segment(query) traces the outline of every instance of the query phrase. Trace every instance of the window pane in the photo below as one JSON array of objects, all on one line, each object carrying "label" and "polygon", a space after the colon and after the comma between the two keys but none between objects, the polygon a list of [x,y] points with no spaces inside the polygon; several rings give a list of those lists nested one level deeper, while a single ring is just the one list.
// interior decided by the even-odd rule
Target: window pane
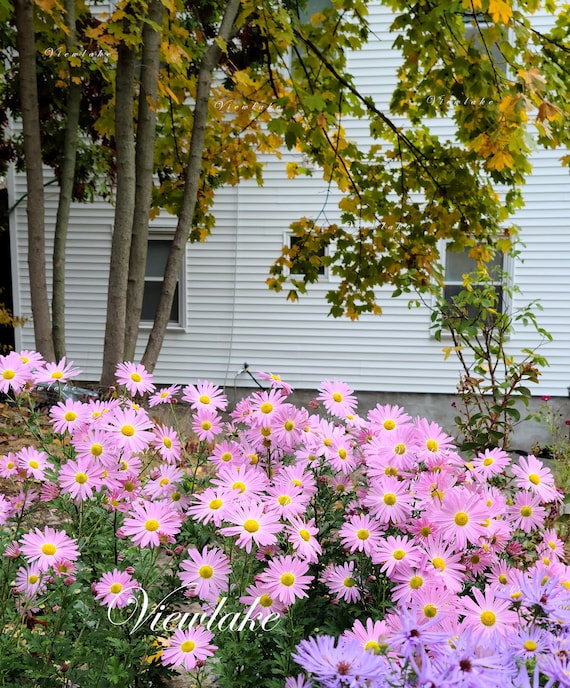
[{"label": "window pane", "polygon": [[[458,252],[447,250],[446,255],[445,277],[446,281],[463,283],[463,274],[474,272],[477,268],[476,261],[468,256],[468,251]],[[495,276],[498,268],[502,268],[502,261],[503,257],[502,253],[497,252],[492,261],[487,264],[490,276]]]},{"label": "window pane", "polygon": [[148,241],[148,247],[147,260],[145,274],[148,277],[158,277],[162,278],[164,275],[171,244],[171,241],[162,239],[160,240],[153,239]]},{"label": "window pane", "polygon": [[[159,303],[162,286],[162,282],[145,282],[144,288],[141,320],[146,321],[153,321],[155,317]],[[179,323],[179,285],[177,284],[175,291],[173,303],[169,318],[169,322]]]}]

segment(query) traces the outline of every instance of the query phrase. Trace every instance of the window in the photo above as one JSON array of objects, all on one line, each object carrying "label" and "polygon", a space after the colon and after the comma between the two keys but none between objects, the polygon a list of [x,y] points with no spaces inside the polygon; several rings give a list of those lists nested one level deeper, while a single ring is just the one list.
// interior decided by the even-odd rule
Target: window
[{"label": "window", "polygon": [[[456,298],[464,288],[464,275],[475,272],[477,268],[477,262],[468,255],[468,248],[463,252],[457,252],[446,249],[445,254],[445,275],[444,298],[447,303],[453,304]],[[487,264],[487,269],[491,279],[492,286],[497,296],[495,310],[501,313],[505,311],[505,300],[503,290],[503,273],[506,268],[504,264],[504,255],[498,251],[492,261]],[[474,306],[468,306],[466,316],[473,318],[478,317]],[[478,284],[474,282],[472,286],[475,290]]]},{"label": "window", "polygon": [[[160,298],[165,270],[172,240],[166,238],[150,237],[148,243],[148,249],[145,275],[141,321],[153,322],[156,314]],[[182,326],[182,314],[180,278],[175,291],[172,307],[169,318],[169,323]]]},{"label": "window", "polygon": [[[288,235],[289,241],[289,247],[293,248],[298,245],[302,242],[303,238],[299,236]],[[325,276],[326,272],[326,267],[322,264],[318,266],[318,276]],[[323,246],[320,250],[312,254],[321,258],[326,255],[324,247]]]},{"label": "window", "polygon": [[489,41],[485,38],[485,34],[490,28],[495,32],[495,25],[489,23],[480,12],[475,14],[463,14],[463,20],[465,27],[465,33],[467,41],[474,46],[477,51],[486,56],[492,59],[495,69],[504,76],[506,74],[507,64],[504,56],[501,50],[498,39]]}]

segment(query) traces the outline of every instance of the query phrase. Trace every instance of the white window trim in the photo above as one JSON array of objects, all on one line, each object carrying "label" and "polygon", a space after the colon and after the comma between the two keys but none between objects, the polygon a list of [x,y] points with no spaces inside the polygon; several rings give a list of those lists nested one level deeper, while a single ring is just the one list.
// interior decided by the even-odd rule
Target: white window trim
[{"label": "white window trim", "polygon": [[[317,282],[313,283],[313,287],[323,282],[330,282],[330,271],[329,266],[324,265],[323,267],[324,273],[320,274]],[[289,230],[285,230],[283,233],[283,245],[291,248],[291,238],[295,235]],[[285,268],[284,273],[287,278],[297,279],[304,277],[299,273],[292,273],[289,268]],[[325,250],[325,256],[329,255],[329,251],[327,247]]]},{"label": "white window trim", "polygon": [[[186,294],[187,278],[186,274],[187,256],[187,251],[188,245],[186,244],[184,248],[181,268],[178,281],[179,303],[179,320],[177,323],[169,322],[167,326],[167,332],[177,333],[187,333],[187,299]],[[149,230],[148,241],[159,240],[172,239],[175,231],[173,227],[153,227]],[[151,329],[153,324],[152,320],[141,320],[139,324],[139,329],[143,331],[147,331]],[[147,281],[160,281],[156,278],[155,280],[151,279]],[[145,274],[145,283],[147,280]]]}]

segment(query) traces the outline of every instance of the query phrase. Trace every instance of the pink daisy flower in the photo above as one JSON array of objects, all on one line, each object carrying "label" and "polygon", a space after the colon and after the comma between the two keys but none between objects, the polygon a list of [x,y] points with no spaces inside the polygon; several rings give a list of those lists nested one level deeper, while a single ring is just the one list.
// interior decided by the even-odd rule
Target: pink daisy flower
[{"label": "pink daisy flower", "polygon": [[21,545],[21,551],[28,562],[32,563],[36,562],[40,571],[46,571],[59,559],[64,558],[74,561],[79,557],[79,552],[76,540],[71,538],[63,531],[57,531],[47,526],[42,531],[36,527],[33,531],[23,535],[20,541]]},{"label": "pink daisy flower", "polygon": [[271,387],[282,390],[286,395],[290,395],[294,389],[290,385],[283,381],[279,374],[275,374],[269,373],[262,371],[257,371],[257,375],[260,380],[264,380],[270,382]]},{"label": "pink daisy flower", "polygon": [[77,570],[77,566],[76,563],[64,558],[61,558],[55,562],[52,568],[54,574],[59,577],[65,577],[74,576]]},{"label": "pink daisy flower", "polygon": [[413,500],[408,483],[394,477],[384,476],[371,481],[370,488],[362,503],[369,508],[370,513],[375,516],[380,523],[386,524],[391,523],[395,524],[408,521],[412,511]]},{"label": "pink daisy flower", "polygon": [[314,536],[318,534],[318,530],[314,524],[314,519],[311,519],[307,522],[299,517],[291,517],[289,522],[285,527],[285,533],[289,536],[289,541],[292,545],[297,555],[309,562],[317,562],[319,556],[322,552],[322,548]]},{"label": "pink daisy flower", "polygon": [[564,543],[560,538],[554,529],[550,529],[544,532],[542,541],[538,548],[540,553],[542,554],[546,552],[550,558],[556,561],[564,560],[565,556],[564,547]]},{"label": "pink daisy flower", "polygon": [[422,418],[415,421],[415,426],[417,433],[418,457],[425,462],[429,468],[439,461],[447,452],[454,449],[454,442],[453,438],[446,434],[438,424]]},{"label": "pink daisy flower", "polygon": [[497,598],[490,587],[487,587],[484,594],[478,589],[474,587],[471,591],[475,599],[465,596],[459,598],[457,612],[465,616],[461,627],[471,629],[476,637],[484,639],[492,639],[498,635],[505,636],[512,633],[513,629],[518,628],[518,615],[509,608],[511,601]]},{"label": "pink daisy flower", "polygon": [[291,404],[285,404],[277,411],[271,424],[274,438],[277,444],[287,451],[292,450],[302,438],[303,432],[307,422],[308,412],[304,409],[297,409]]},{"label": "pink daisy flower", "polygon": [[307,574],[309,567],[308,563],[302,560],[287,555],[274,559],[269,562],[267,568],[259,576],[259,580],[268,586],[269,594],[274,594],[284,605],[289,606],[298,598],[307,597],[307,590],[314,577]]},{"label": "pink daisy flower", "polygon": [[67,363],[65,356],[57,363],[46,362],[44,367],[36,370],[34,377],[36,383],[42,382],[50,384],[60,383],[64,383],[68,382],[70,378],[75,377],[82,372],[80,369],[73,367],[73,363]]},{"label": "pink daisy flower", "polygon": [[281,482],[267,488],[267,496],[262,497],[263,502],[267,505],[268,509],[274,510],[284,519],[289,520],[295,516],[299,516],[305,512],[310,498],[305,495],[300,488],[291,485],[285,482]]},{"label": "pink daisy flower", "polygon": [[72,437],[71,442],[76,451],[77,459],[90,459],[98,461],[101,465],[109,467],[116,463],[117,459],[116,449],[112,439],[101,429],[94,427],[90,427],[87,431],[79,436]]},{"label": "pink daisy flower", "polygon": [[394,571],[399,572],[408,568],[418,566],[422,558],[422,552],[418,546],[406,536],[401,536],[389,536],[381,541],[372,554],[372,561],[376,564],[382,564],[381,571],[390,577]]},{"label": "pink daisy flower", "polygon": [[199,380],[196,385],[188,384],[183,390],[182,399],[190,404],[192,409],[206,408],[212,410],[225,411],[227,404],[227,397],[220,387],[209,382]]},{"label": "pink daisy flower", "polygon": [[28,380],[28,372],[22,363],[18,355],[13,352],[5,356],[0,356],[0,392],[6,394],[12,391],[17,394],[22,390]]},{"label": "pink daisy flower", "polygon": [[261,392],[256,392],[252,394],[251,412],[248,418],[254,421],[263,427],[267,427],[271,425],[276,414],[284,404],[282,395],[280,391],[272,389],[272,390]]},{"label": "pink daisy flower", "polygon": [[185,630],[177,629],[169,640],[169,647],[162,651],[161,661],[164,666],[181,666],[188,671],[195,668],[199,662],[202,663],[209,657],[213,655],[218,648],[210,642],[214,636],[211,632],[199,626]]},{"label": "pink daisy flower", "polygon": [[18,459],[17,455],[12,452],[9,452],[5,455],[0,456],[0,477],[9,478],[15,476],[18,472]]},{"label": "pink daisy flower", "polygon": [[209,549],[205,546],[201,552],[196,548],[188,548],[189,558],[181,562],[180,566],[181,570],[178,575],[184,585],[189,587],[193,587],[197,596],[208,601],[216,601],[221,592],[228,590],[228,580],[231,568],[228,558],[220,549],[216,548]]},{"label": "pink daisy flower", "polygon": [[150,430],[152,424],[145,412],[140,411],[138,412],[133,409],[121,409],[119,408],[114,410],[107,419],[107,428],[114,438],[118,447],[122,449],[127,449],[132,452],[139,452],[144,451],[154,438],[154,434]]},{"label": "pink daisy flower", "polygon": [[389,405],[390,404],[382,405],[378,404],[369,412],[367,417],[370,424],[370,428],[374,431],[386,432],[390,432],[406,424],[411,420],[411,416],[408,415],[402,407]]},{"label": "pink daisy flower", "polygon": [[265,512],[263,505],[252,502],[245,503],[231,504],[228,508],[224,519],[236,525],[221,528],[220,533],[229,537],[237,536],[236,544],[240,547],[244,548],[247,553],[251,552],[254,542],[257,546],[272,545],[277,542],[276,534],[282,530],[284,526],[280,523],[278,515],[273,512]]},{"label": "pink daisy flower", "polygon": [[354,573],[354,561],[350,561],[340,565],[332,565],[327,568],[326,575],[323,579],[323,581],[331,593],[335,595],[336,599],[341,599],[350,602],[358,601],[361,597],[361,591],[355,578]]},{"label": "pink daisy flower", "polygon": [[348,548],[351,553],[357,551],[363,551],[367,556],[372,556],[379,546],[382,540],[382,529],[379,522],[367,515],[357,515],[351,517],[344,523],[339,532],[343,547]]},{"label": "pink daisy flower", "polygon": [[205,408],[198,408],[192,419],[192,428],[200,441],[213,442],[215,438],[223,429],[223,420],[218,414],[215,409]]},{"label": "pink daisy flower", "polygon": [[184,472],[180,469],[168,464],[165,464],[154,470],[151,474],[151,479],[145,484],[143,492],[152,499],[165,499],[173,492],[177,490],[177,483],[181,481],[184,476]]},{"label": "pink daisy flower", "polygon": [[236,442],[228,440],[223,440],[217,444],[208,459],[218,466],[227,465],[231,463],[242,463],[237,460],[241,455],[241,445]]},{"label": "pink daisy flower", "polygon": [[259,468],[255,466],[241,465],[230,465],[221,467],[216,478],[212,479],[212,484],[227,489],[235,490],[239,501],[246,501],[257,498],[267,489],[269,481],[265,473]]},{"label": "pink daisy flower", "polygon": [[427,571],[430,571],[436,574],[436,580],[438,580],[448,589],[453,592],[458,592],[462,589],[465,576],[465,567],[462,563],[462,555],[454,552],[453,547],[445,537],[439,535],[433,540],[429,541],[423,546],[424,550],[427,555],[427,561],[424,565]]},{"label": "pink daisy flower", "polygon": [[535,529],[539,529],[543,527],[546,516],[546,509],[541,506],[541,501],[540,497],[529,492],[517,492],[513,506],[508,508],[507,513],[507,517],[513,527],[521,529],[523,532],[528,533]]},{"label": "pink daisy flower", "polygon": [[433,620],[436,620],[438,626],[445,625],[446,621],[451,621],[455,622],[457,618],[457,595],[450,590],[436,585],[429,585],[418,591],[413,600],[412,607],[415,611],[420,622],[430,622],[435,625]]},{"label": "pink daisy flower", "polygon": [[353,638],[358,641],[365,650],[378,654],[388,646],[389,631],[387,625],[384,621],[374,621],[370,618],[366,618],[366,626],[359,620],[355,621],[351,629],[345,631],[343,635],[349,638]]},{"label": "pink daisy flower", "polygon": [[508,454],[504,451],[498,448],[494,448],[479,453],[471,462],[476,477],[485,481],[489,480],[493,476],[502,474],[509,465],[511,460]]},{"label": "pink daisy flower", "polygon": [[477,544],[480,538],[485,536],[486,530],[483,523],[488,518],[488,512],[486,507],[482,504],[479,496],[465,489],[459,488],[446,494],[440,510],[433,511],[432,519],[439,525],[442,536],[450,540],[454,537],[457,549],[464,549],[468,543]]},{"label": "pink daisy flower", "polygon": [[173,464],[179,461],[181,457],[181,444],[177,433],[174,428],[158,424],[153,429],[154,437],[152,444],[158,451],[162,459],[167,462]]},{"label": "pink daisy flower", "polygon": [[324,381],[319,388],[319,395],[316,397],[317,401],[322,401],[328,413],[340,418],[344,418],[348,415],[354,414],[357,406],[357,400],[351,388],[343,382],[334,379],[331,381]]},{"label": "pink daisy flower", "polygon": [[548,502],[556,500],[560,500],[561,496],[556,490],[553,476],[551,472],[542,462],[532,455],[527,457],[519,456],[519,465],[513,465],[511,468],[512,472],[516,479],[515,483],[518,487],[532,492],[540,497],[543,502]]},{"label": "pink daisy flower", "polygon": [[257,581],[246,588],[246,594],[240,597],[240,602],[249,607],[256,602],[255,614],[261,614],[264,619],[271,614],[278,614],[283,617],[287,607],[277,597],[275,593],[269,594],[267,584]]},{"label": "pink daisy flower", "polygon": [[140,584],[127,572],[122,572],[115,568],[113,571],[104,573],[100,580],[92,586],[96,594],[95,599],[99,600],[101,606],[106,606],[110,609],[127,607],[133,600],[132,592],[140,588]]},{"label": "pink daisy flower", "polygon": [[217,528],[221,525],[228,507],[237,498],[237,493],[229,488],[210,488],[205,489],[202,493],[193,495],[194,501],[186,510],[193,518],[206,524],[212,521]]},{"label": "pink daisy flower", "polygon": [[142,548],[159,546],[162,540],[170,541],[181,529],[181,521],[180,516],[169,503],[159,501],[153,502],[145,501],[144,503],[134,503],[129,517],[125,520],[121,531],[127,536],[131,536],[134,543]]},{"label": "pink daisy flower", "polygon": [[92,459],[86,458],[81,458],[76,461],[70,460],[62,466],[59,473],[58,481],[62,494],[69,494],[78,503],[87,500],[93,499],[93,491],[100,491],[103,486],[103,479],[104,473],[103,468]]},{"label": "pink daisy flower", "polygon": [[156,389],[152,381],[152,376],[145,368],[142,364],[136,364],[132,362],[124,362],[117,365],[116,370],[116,379],[119,384],[125,386],[131,395],[142,394],[148,392],[152,392]]},{"label": "pink daisy flower", "polygon": [[49,415],[55,432],[63,434],[67,431],[72,435],[82,430],[89,421],[89,413],[87,407],[82,403],[68,398],[65,402],[60,402],[50,408]]},{"label": "pink daisy flower", "polygon": [[45,472],[47,468],[51,468],[51,464],[49,464],[47,452],[39,451],[33,447],[25,447],[17,452],[18,466],[25,471],[28,476],[41,481],[45,479]]},{"label": "pink daisy flower", "polygon": [[15,588],[25,597],[29,599],[43,593],[47,586],[48,578],[43,571],[41,571],[37,564],[31,564],[19,568],[16,574],[15,581]]},{"label": "pink daisy flower", "polygon": [[150,408],[160,404],[173,403],[177,401],[176,396],[181,389],[181,385],[173,385],[166,387],[159,390],[150,396],[148,400]]}]

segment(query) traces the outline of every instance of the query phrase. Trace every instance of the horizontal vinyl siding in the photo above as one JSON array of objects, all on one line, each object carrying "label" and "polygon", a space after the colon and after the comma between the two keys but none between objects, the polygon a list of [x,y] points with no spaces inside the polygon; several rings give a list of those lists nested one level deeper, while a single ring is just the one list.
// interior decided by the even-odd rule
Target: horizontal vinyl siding
[{"label": "horizontal vinyl siding", "polygon": [[[335,279],[326,275],[294,304],[286,301],[287,289],[277,295],[264,285],[271,265],[280,253],[289,224],[303,216],[330,222],[339,222],[338,193],[315,174],[310,178],[287,179],[285,163],[298,157],[287,151],[281,160],[267,159],[262,189],[251,181],[217,192],[215,207],[217,225],[207,243],[187,245],[185,265],[186,329],[168,331],[155,373],[158,383],[185,382],[207,378],[224,385],[254,386],[248,375],[238,374],[246,361],[252,372],[261,369],[279,373],[297,388],[313,389],[326,377],[343,379],[357,390],[383,392],[454,392],[460,367],[452,355],[445,362],[442,349],[448,342],[436,342],[430,334],[430,313],[426,307],[408,309],[408,298],[391,299],[389,289],[378,292],[383,316],[366,315],[356,322],[328,317],[327,291],[335,286]],[[539,394],[564,395],[570,382],[570,315],[567,296],[570,279],[570,193],[568,173],[557,163],[561,152],[540,151],[533,157],[534,173],[523,191],[528,205],[514,218],[522,229],[524,263],[515,266],[515,281],[523,293],[514,297],[514,308],[539,297],[545,310],[538,313],[539,323],[553,334],[554,342],[543,348],[552,366],[544,371]],[[68,353],[84,371],[84,379],[95,379],[99,376],[105,318],[108,258],[113,217],[112,207],[101,203],[74,207],[69,237],[67,276]],[[372,42],[360,53],[349,55],[349,64],[359,88],[385,111],[394,87],[399,56],[392,46],[395,36],[388,31],[393,17],[386,8],[372,7]],[[25,201],[14,213],[17,224],[17,275],[21,313],[29,312],[29,291],[25,261]],[[365,147],[371,143],[366,121],[346,120],[347,133]],[[538,341],[521,327],[511,338],[508,349],[514,354]],[[442,119],[431,122],[432,131],[445,138],[454,135],[451,121]],[[174,228],[177,219],[168,216],[157,219],[152,226],[158,229]],[[19,335],[21,345],[33,346],[33,332],[28,325]],[[49,192],[48,224],[54,225],[56,193]],[[14,198],[25,191],[25,179],[18,174]],[[148,328],[141,333],[136,358],[143,353]],[[535,15],[534,25],[544,30],[547,23]]]}]

